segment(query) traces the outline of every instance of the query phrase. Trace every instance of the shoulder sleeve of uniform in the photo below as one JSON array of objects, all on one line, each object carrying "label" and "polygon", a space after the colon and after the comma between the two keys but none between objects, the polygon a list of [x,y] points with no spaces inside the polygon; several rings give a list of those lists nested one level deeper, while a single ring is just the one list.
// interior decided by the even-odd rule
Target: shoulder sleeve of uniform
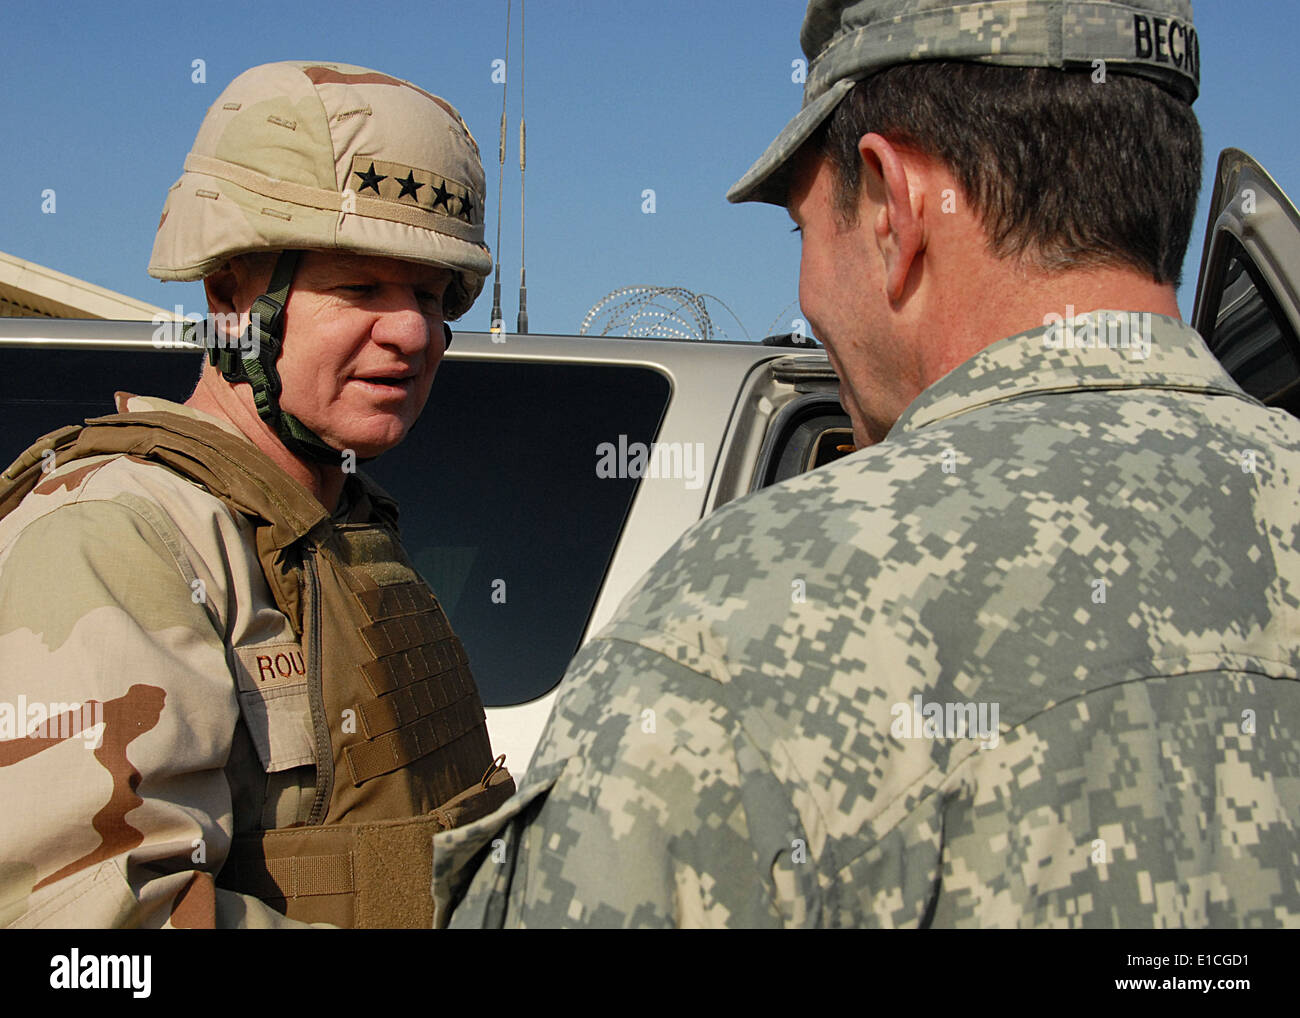
[{"label": "shoulder sleeve of uniform", "polygon": [[1201,671],[1113,684],[1045,711],[1011,732],[993,751],[973,755],[960,789],[947,796],[942,824],[943,882],[934,925],[1215,929],[1296,926],[1300,909],[1300,860],[1296,856],[1300,763],[1294,750],[1300,691],[1296,683],[1249,672]]},{"label": "shoulder sleeve of uniform", "polygon": [[596,639],[575,658],[521,792],[491,817],[435,839],[435,894],[441,923],[454,911],[454,926],[728,926],[767,927],[804,922],[807,909],[816,907],[816,876],[794,860],[807,838],[783,788],[719,696],[719,683],[642,645],[614,639]]},{"label": "shoulder sleeve of uniform", "polygon": [[214,878],[226,856],[231,836],[231,794],[223,771],[238,710],[223,643],[190,578],[175,534],[161,531],[125,499],[71,502],[31,521],[0,554],[0,796],[7,816],[0,828],[0,924],[31,927],[212,926],[224,920],[249,925],[288,924],[263,903],[215,889]]}]

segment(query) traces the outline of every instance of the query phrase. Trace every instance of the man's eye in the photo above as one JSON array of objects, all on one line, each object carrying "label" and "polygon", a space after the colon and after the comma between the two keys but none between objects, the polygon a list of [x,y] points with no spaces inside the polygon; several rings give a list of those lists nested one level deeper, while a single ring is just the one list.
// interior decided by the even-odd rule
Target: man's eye
[{"label": "man's eye", "polygon": [[361,295],[365,295],[371,293],[375,287],[368,284],[351,284],[349,285],[341,285],[338,289],[352,294]]}]

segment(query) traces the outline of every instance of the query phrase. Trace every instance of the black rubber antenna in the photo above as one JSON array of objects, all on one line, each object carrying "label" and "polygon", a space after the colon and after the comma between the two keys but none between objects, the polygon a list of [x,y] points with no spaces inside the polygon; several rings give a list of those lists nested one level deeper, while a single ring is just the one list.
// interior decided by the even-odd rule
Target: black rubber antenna
[{"label": "black rubber antenna", "polygon": [[501,306],[501,225],[503,210],[503,190],[506,143],[508,80],[509,41],[511,14],[511,0],[507,0],[507,11],[505,53],[505,72],[507,76],[503,83],[503,96],[499,135],[499,169],[498,222],[495,252],[496,259],[490,331],[494,336],[503,330],[503,316]]},{"label": "black rubber antenna", "polygon": [[526,161],[526,137],[524,113],[524,48],[524,12],[525,0],[521,0],[520,65],[521,98],[520,145],[521,195],[521,269],[517,333],[528,334],[528,318],[526,300],[526,268],[524,238],[524,176]]}]

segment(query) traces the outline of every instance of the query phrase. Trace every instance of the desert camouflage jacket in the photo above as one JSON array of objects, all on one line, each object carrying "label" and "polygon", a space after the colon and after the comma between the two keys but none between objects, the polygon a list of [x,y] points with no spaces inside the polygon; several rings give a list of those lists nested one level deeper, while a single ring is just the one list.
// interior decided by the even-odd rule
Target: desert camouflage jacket
[{"label": "desert camouflage jacket", "polygon": [[491,817],[434,839],[437,919],[455,926],[1300,926],[1300,634],[1300,423],[1243,395],[1188,326],[1161,316],[1142,316],[1120,346],[1098,345],[1095,312],[1062,329],[1038,329],[994,344],[923,391],[880,444],[721,508],[683,536],[572,663],[520,793]]},{"label": "desert camouflage jacket", "polygon": [[[235,672],[241,661],[265,659],[266,667],[291,675],[304,667],[285,647],[296,643],[287,618],[277,609],[258,562],[251,524],[214,496],[166,468],[124,455],[73,460],[50,472],[0,526],[0,925],[71,927],[144,926],[299,926],[257,899],[214,887],[234,832],[287,825],[306,813],[314,793],[314,763],[308,737],[297,741],[308,749],[268,780],[241,716]],[[162,410],[206,420],[240,434],[216,418],[164,400],[133,396],[119,412]],[[256,800],[266,815],[250,815],[245,802]]]}]

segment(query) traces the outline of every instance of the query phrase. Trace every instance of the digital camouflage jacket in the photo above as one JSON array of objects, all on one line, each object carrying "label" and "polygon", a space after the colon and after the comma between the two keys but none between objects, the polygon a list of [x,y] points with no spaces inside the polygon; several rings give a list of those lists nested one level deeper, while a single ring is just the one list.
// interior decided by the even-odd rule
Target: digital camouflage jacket
[{"label": "digital camouflage jacket", "polygon": [[880,444],[725,506],[684,534],[573,661],[520,793],[489,818],[434,839],[438,921],[456,926],[1215,926],[1300,926],[1300,629],[1300,422],[1243,394],[1188,325],[1156,315],[1124,316],[1122,338],[1094,312],[1062,328],[1035,330],[995,343],[924,390]]}]

